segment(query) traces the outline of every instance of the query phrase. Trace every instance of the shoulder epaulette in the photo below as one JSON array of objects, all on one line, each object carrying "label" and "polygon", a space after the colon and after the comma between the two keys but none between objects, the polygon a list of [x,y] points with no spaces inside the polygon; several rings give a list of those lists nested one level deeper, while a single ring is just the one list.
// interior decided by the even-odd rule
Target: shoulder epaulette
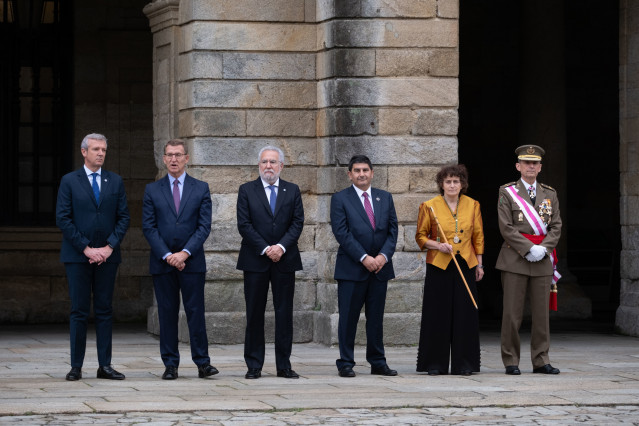
[{"label": "shoulder epaulette", "polygon": [[540,183],[541,186],[554,192],[556,192],[556,190],[550,186],[542,183]]},{"label": "shoulder epaulette", "polygon": [[518,182],[516,181],[512,181],[514,182],[510,182],[501,186],[501,188],[503,188],[514,185]]}]

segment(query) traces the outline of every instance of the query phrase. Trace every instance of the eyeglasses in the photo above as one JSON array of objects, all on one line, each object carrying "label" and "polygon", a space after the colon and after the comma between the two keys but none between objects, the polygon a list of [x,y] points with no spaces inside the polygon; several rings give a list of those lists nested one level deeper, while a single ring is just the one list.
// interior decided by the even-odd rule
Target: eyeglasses
[{"label": "eyeglasses", "polygon": [[184,156],[187,154],[179,153],[173,153],[171,154],[164,154],[165,157],[170,158],[175,158],[179,160]]},{"label": "eyeglasses", "polygon": [[280,162],[276,160],[262,160],[259,162],[263,165],[269,164],[274,165]]}]

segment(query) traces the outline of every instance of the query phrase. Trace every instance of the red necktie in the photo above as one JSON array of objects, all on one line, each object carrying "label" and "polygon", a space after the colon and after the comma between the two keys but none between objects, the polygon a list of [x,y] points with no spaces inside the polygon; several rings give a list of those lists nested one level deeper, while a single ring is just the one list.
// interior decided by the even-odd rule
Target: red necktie
[{"label": "red necktie", "polygon": [[375,229],[375,219],[372,207],[368,198],[368,193],[364,192],[363,194],[364,198],[364,207],[370,222],[373,229]]}]

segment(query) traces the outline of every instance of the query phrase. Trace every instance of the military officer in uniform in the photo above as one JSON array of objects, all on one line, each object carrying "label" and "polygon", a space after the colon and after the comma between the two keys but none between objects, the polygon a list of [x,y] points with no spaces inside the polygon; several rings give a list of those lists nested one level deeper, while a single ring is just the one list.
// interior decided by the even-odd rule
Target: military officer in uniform
[{"label": "military officer in uniform", "polygon": [[519,146],[515,151],[518,161],[515,168],[521,173],[521,178],[515,182],[511,182],[500,187],[498,203],[498,220],[500,232],[504,240],[495,266],[501,273],[503,292],[503,312],[501,334],[501,354],[507,375],[519,375],[520,347],[519,329],[522,321],[526,292],[529,292],[532,319],[531,334],[531,356],[534,373],[559,374],[560,370],[551,366],[548,354],[550,345],[549,326],[549,304],[551,291],[556,292],[555,282],[560,276],[556,271],[556,254],[554,250],[559,240],[562,225],[557,194],[552,187],[539,183],[536,179],[542,168],[541,160],[545,152],[541,147],[534,145]]}]

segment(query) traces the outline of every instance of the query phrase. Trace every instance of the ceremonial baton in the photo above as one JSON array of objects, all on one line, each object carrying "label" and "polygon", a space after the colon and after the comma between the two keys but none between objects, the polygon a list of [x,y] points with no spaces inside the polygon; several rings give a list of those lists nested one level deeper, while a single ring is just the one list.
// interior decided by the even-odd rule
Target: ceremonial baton
[{"label": "ceremonial baton", "polygon": [[[453,253],[451,253],[452,258],[465,285],[472,302],[476,309],[478,309],[478,307],[473,296],[465,278],[457,261]],[[447,239],[438,219],[432,206],[431,205],[430,209],[433,215],[437,225],[438,229],[444,240],[444,243],[448,244]]]}]

